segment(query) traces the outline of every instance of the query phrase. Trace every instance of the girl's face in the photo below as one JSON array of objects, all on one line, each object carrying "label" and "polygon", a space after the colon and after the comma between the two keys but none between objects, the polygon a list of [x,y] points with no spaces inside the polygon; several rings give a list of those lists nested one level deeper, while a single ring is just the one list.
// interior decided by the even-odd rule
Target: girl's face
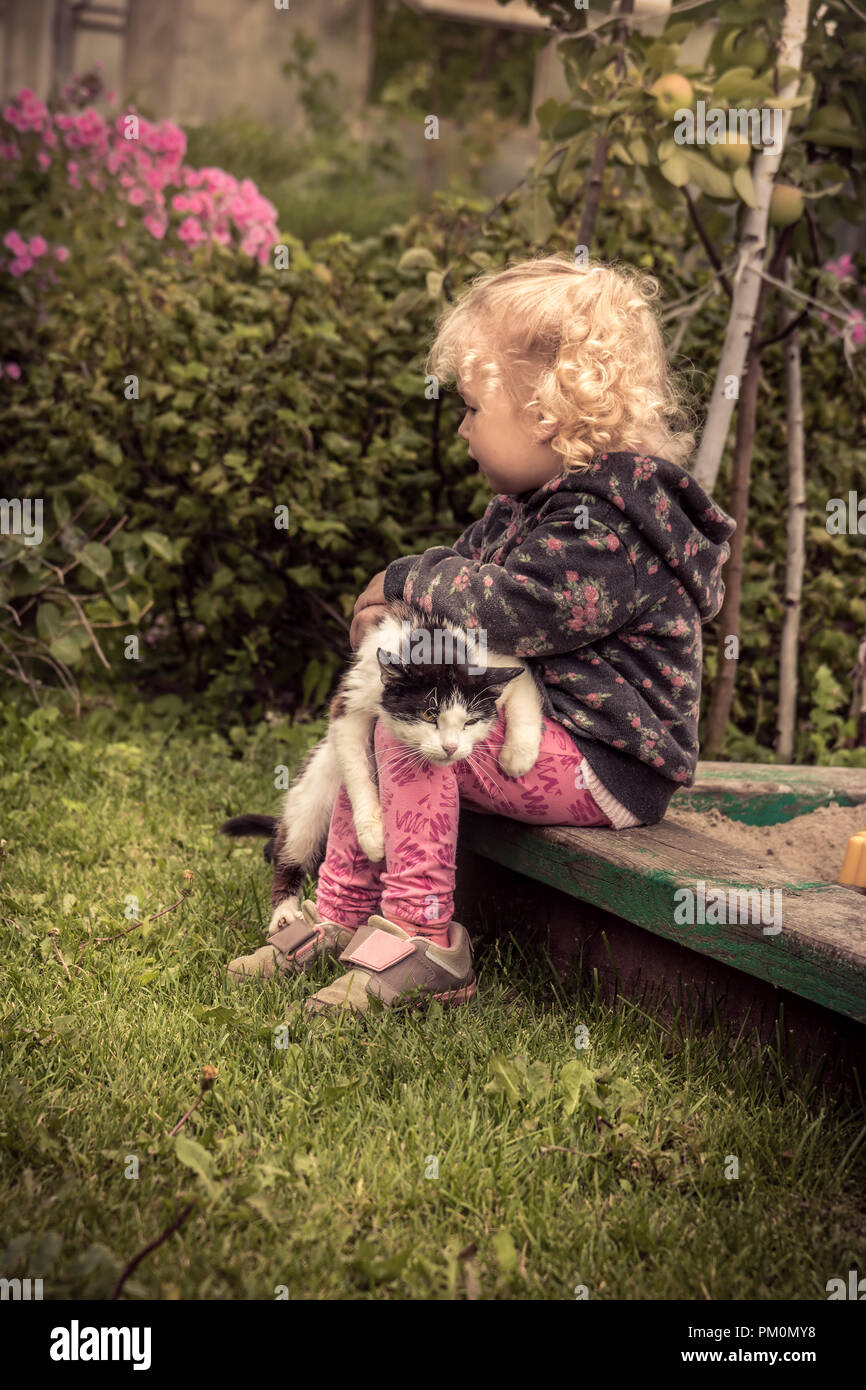
[{"label": "girl's face", "polygon": [[561,471],[562,459],[547,441],[555,432],[555,426],[548,426],[545,437],[541,442],[532,439],[525,415],[521,418],[518,411],[503,394],[487,395],[482,400],[458,377],[458,391],[467,407],[457,434],[468,442],[470,456],[477,461],[481,473],[497,494],[517,494],[540,487]]}]

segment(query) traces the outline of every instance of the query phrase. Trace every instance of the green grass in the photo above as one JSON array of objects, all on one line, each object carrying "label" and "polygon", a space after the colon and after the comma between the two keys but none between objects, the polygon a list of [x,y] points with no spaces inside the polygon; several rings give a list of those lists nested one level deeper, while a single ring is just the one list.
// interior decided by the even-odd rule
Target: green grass
[{"label": "green grass", "polygon": [[[214,832],[228,813],[278,808],[274,765],[294,766],[320,726],[259,728],[234,749],[216,734],[153,723],[142,710],[122,733],[102,711],[63,731],[47,712],[23,722],[8,708],[2,733],[2,925],[6,982],[0,1033],[4,1095],[0,1125],[0,1275],[45,1278],[45,1298],[107,1297],[125,1264],[197,1200],[181,1229],[140,1263],[124,1287],[123,1298],[273,1299],[279,1285],[294,1299],[395,1298],[573,1299],[579,1284],[595,1299],[824,1299],[826,1281],[863,1261],[864,1111],[814,1092],[808,1078],[787,1076],[771,1050],[729,1049],[681,1020],[675,1046],[659,1022],[621,1001],[611,1010],[576,978],[565,984],[492,923],[474,936],[480,997],[466,1009],[291,1023],[279,1037],[288,1007],[328,977],[231,989],[223,977],[227,960],[260,944],[268,914],[269,876],[260,841],[228,843]],[[181,1131],[181,1145],[168,1134],[197,1098],[202,1065],[218,1066],[218,1079]],[[106,943],[94,942],[176,903],[186,889],[190,896],[157,920]],[[587,1025],[589,1050],[575,1051],[575,1029]],[[739,1158],[739,1178],[724,1176],[728,1154]]]}]

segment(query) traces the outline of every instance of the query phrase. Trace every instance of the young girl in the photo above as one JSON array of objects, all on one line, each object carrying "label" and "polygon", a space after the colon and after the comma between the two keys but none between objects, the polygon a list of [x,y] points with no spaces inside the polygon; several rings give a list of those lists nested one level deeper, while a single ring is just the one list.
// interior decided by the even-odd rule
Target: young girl
[{"label": "young girl", "polygon": [[676,425],[687,418],[670,375],[653,303],[659,283],[632,269],[551,257],[534,259],[475,279],[441,318],[425,369],[441,380],[455,378],[467,410],[458,432],[495,494],[483,515],[455,543],[397,559],[373,579],[356,603],[350,641],[354,650],[390,600],[402,598],[470,629],[485,630],[489,646],[537,662],[546,694],[541,751],[529,774],[511,779],[495,763],[504,735],[504,716],[477,751],[488,755],[448,765],[417,764],[377,721],[373,737],[384,826],[385,859],[372,864],[359,848],[345,788],[337,796],[316,898],[253,955],[231,964],[234,974],[308,971],[317,958],[339,958],[346,973],[305,1001],[309,1012],[368,1008],[371,994],[390,1004],[431,999],[462,1003],[476,994],[469,937],[452,917],[456,842],[460,805],[537,825],[628,827],[659,822],[675,789],[694,782],[702,659],[701,628],[723,605],[721,572],[735,525],[684,470],[696,438]]}]

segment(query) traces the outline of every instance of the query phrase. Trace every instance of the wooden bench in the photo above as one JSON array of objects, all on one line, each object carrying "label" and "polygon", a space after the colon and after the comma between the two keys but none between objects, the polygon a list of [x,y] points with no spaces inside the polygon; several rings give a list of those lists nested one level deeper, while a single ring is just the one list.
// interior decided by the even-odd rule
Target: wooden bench
[{"label": "wooden bench", "polygon": [[[772,868],[762,857],[731,850],[713,836],[692,832],[673,822],[614,832],[605,828],[533,827],[466,809],[461,813],[456,914],[470,929],[482,906],[499,907],[499,920],[519,927],[521,921],[548,929],[553,959],[562,968],[579,956],[619,993],[631,998],[642,983],[670,989],[679,981],[701,990],[722,988],[730,1019],[741,1018],[745,1005],[757,1005],[764,1024],[774,1025],[781,1003],[789,1025],[820,1047],[845,1035],[859,1047],[866,1032],[866,894]],[[863,806],[866,829],[866,770],[701,762],[693,787],[676,792],[670,807],[718,808],[724,815],[751,824],[775,824],[832,803]],[[678,889],[696,891],[700,881],[710,890],[766,892],[765,905],[782,903],[781,930],[765,933],[758,913],[722,924],[677,922]],[[839,846],[840,869],[847,842]]]}]

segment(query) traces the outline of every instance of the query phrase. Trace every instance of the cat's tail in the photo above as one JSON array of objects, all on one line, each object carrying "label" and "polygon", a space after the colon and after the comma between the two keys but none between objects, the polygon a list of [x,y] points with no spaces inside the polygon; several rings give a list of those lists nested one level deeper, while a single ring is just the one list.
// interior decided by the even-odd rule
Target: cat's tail
[{"label": "cat's tail", "polygon": [[333,748],[326,735],[311,749],[286,795],[281,817],[250,813],[233,817],[221,826],[221,832],[231,836],[270,835],[264,857],[273,864],[274,872],[271,897],[272,929],[279,909],[291,904],[298,911],[306,876],[315,877],[325,854],[331,817],[341,778]]},{"label": "cat's tail", "polygon": [[252,813],[248,813],[233,817],[223,823],[219,832],[232,837],[240,837],[256,835],[268,837],[268,842],[264,848],[264,856],[267,862],[273,862],[273,855],[274,849],[273,838],[279,824],[279,817]]}]

